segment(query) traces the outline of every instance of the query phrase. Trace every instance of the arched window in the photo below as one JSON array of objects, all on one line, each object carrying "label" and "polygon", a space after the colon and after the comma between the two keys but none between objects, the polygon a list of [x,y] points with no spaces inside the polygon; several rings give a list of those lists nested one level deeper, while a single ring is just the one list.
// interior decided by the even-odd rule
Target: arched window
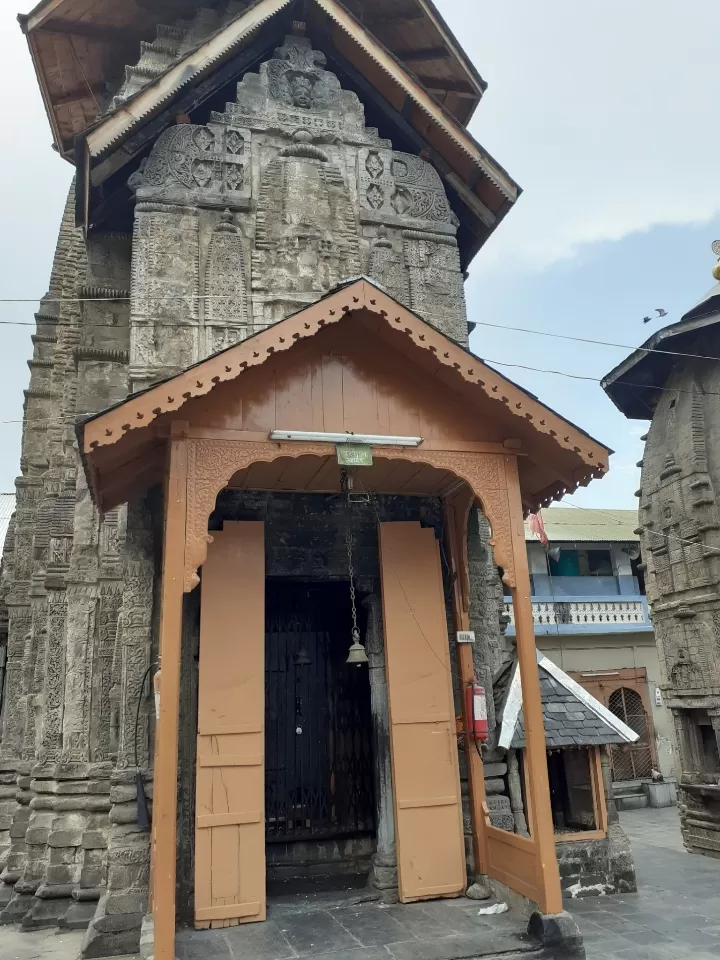
[{"label": "arched window", "polygon": [[609,710],[643,738],[647,731],[647,720],[641,696],[636,690],[625,687],[621,687],[613,692],[610,696],[608,704]]},{"label": "arched window", "polygon": [[640,693],[636,690],[628,687],[620,687],[612,692],[608,700],[608,709],[639,735],[639,739],[633,744],[616,745],[612,747],[612,759],[613,779],[617,782],[651,777],[653,763],[651,746],[649,742],[649,728],[648,719]]}]

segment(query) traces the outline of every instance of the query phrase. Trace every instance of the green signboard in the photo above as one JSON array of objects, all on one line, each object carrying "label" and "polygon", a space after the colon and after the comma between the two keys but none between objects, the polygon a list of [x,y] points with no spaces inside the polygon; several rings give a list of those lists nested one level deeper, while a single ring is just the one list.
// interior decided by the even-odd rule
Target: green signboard
[{"label": "green signboard", "polygon": [[373,466],[372,448],[365,444],[341,443],[336,446],[338,462],[341,466]]}]

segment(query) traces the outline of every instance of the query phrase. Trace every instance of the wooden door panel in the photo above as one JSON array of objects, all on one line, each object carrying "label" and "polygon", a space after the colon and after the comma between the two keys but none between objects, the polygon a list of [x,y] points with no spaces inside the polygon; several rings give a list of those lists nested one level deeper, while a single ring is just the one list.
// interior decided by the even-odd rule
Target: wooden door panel
[{"label": "wooden door panel", "polygon": [[400,896],[405,901],[463,894],[466,882],[464,841],[448,633],[438,547],[433,529],[424,529],[417,523],[382,523],[379,530],[391,738]]},{"label": "wooden door panel", "polygon": [[260,522],[226,523],[210,545],[202,576],[196,788],[195,926],[224,926],[265,919],[264,753],[264,588],[265,584],[264,525]]}]

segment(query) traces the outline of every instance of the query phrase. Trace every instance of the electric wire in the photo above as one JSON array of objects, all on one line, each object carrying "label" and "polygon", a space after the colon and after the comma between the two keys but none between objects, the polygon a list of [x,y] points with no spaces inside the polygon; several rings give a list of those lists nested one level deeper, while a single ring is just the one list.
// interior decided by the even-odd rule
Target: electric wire
[{"label": "electric wire", "polygon": [[[720,357],[662,349],[575,336],[573,335],[483,321],[473,321],[475,325],[499,330],[526,334],[646,353],[705,360],[718,361]],[[143,297],[143,302],[188,301],[192,303],[235,299],[235,295],[216,295],[192,294],[176,295],[169,294],[155,297]],[[127,303],[131,302],[131,297],[127,296],[112,297],[42,298],[42,304]],[[0,304],[40,303],[40,298],[0,298]],[[35,326],[36,321],[12,321],[0,320],[0,325]],[[119,328],[119,324],[91,321],[82,325],[89,326]],[[246,327],[266,327],[266,324],[258,324],[248,321],[238,325]],[[177,326],[176,322],[155,321],[154,326]]]}]

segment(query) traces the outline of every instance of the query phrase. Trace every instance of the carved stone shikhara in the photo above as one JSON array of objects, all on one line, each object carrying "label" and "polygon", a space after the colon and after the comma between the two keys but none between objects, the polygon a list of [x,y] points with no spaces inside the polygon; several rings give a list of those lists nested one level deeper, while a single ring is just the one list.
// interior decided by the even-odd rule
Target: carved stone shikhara
[{"label": "carved stone shikhara", "polygon": [[[720,817],[717,812],[720,729],[720,515],[716,496],[717,474],[715,431],[718,378],[702,361],[689,361],[674,371],[660,395],[647,439],[642,465],[642,481],[639,496],[639,526],[646,570],[646,582],[660,659],[663,693],[674,718],[681,771],[679,786],[679,808],[684,844],[690,850],[720,857]],[[705,335],[688,352],[715,356],[717,336]]]},{"label": "carved stone shikhara", "polygon": [[[85,956],[134,952],[148,898],[149,835],[137,826],[136,763],[151,798],[153,724],[147,670],[156,658],[158,572],[154,531],[163,509],[151,496],[100,516],[89,495],[73,435],[76,418],[97,412],[307,306],[350,277],[367,273],[402,303],[459,344],[467,344],[467,320],[456,234],[458,224],[437,171],[422,158],[400,151],[365,123],[363,103],[341,83],[309,40],[294,35],[238,83],[236,99],[202,125],[182,123],[161,132],[142,168],[130,179],[134,197],[134,233],[91,232],[87,240],[75,224],[72,192],[64,214],[48,293],[39,306],[30,367],[16,512],[5,546],[0,584],[0,604],[7,613],[7,675],[0,748],[0,920],[25,926],[89,925]],[[116,108],[247,4],[230,2],[222,12],[200,11],[193,22],[160,27],[108,107]],[[476,650],[487,687],[500,644],[498,582],[484,547],[472,573],[492,583],[473,590],[473,623],[481,639]],[[459,465],[488,491],[487,514],[507,528],[502,457],[486,457]],[[207,524],[218,490],[204,491],[199,481],[193,495],[204,499],[186,576],[192,578],[203,559]],[[511,547],[501,534],[495,547],[511,583]],[[450,466],[439,452],[431,462]]]}]

